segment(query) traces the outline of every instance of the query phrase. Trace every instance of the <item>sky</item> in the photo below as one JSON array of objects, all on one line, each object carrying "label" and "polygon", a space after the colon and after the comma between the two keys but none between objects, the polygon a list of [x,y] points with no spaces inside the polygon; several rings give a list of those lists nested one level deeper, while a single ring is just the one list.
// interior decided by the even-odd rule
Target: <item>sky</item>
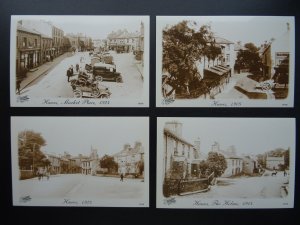
[{"label": "sky", "polygon": [[226,150],[230,146],[235,145],[238,155],[255,155],[264,153],[277,148],[282,148],[286,149],[292,145],[295,135],[294,127],[295,125],[292,119],[264,118],[185,118],[172,118],[165,121],[177,121],[183,123],[182,137],[192,144],[199,138],[201,143],[200,147],[200,151],[206,154],[208,153],[215,141],[219,143],[222,150]]},{"label": "sky", "polygon": [[148,119],[144,117],[73,117],[12,117],[12,131],[16,133],[11,135],[17,137],[19,131],[30,130],[40,133],[45,140],[47,145],[42,147],[42,150],[48,153],[63,154],[65,151],[74,156],[78,156],[78,154],[89,155],[92,147],[98,149],[98,154],[101,158],[105,154],[112,155],[119,152],[123,149],[124,144],[128,143],[133,147],[136,141],[141,141],[145,148],[148,144],[149,133],[148,135],[149,126]]},{"label": "sky", "polygon": [[126,28],[129,32],[133,32],[140,31],[140,27],[141,21],[145,21],[145,17],[141,16],[84,16],[81,15],[77,16],[20,16],[20,18],[27,19],[32,19],[49,21],[59,28],[63,30],[65,34],[70,33],[75,33],[73,34],[81,33],[85,34],[93,39],[105,39],[110,32],[115,31],[119,29],[124,29]]},{"label": "sky", "polygon": [[169,25],[174,25],[183,20],[188,20],[197,22],[199,27],[206,24],[210,24],[211,28],[215,35],[226,39],[235,43],[238,41],[241,41],[243,45],[250,42],[254,43],[258,47],[266,41],[270,41],[271,38],[279,38],[283,33],[287,31],[287,21],[290,25],[290,28],[294,28],[294,20],[290,17],[282,17],[254,16],[204,16],[182,17],[177,16],[173,17],[159,17],[156,24],[161,23],[162,27],[164,27],[168,24]]}]

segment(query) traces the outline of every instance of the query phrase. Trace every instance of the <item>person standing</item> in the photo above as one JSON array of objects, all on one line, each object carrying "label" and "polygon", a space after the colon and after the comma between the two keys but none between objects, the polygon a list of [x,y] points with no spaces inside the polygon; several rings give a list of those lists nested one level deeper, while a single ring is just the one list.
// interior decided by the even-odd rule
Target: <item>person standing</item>
[{"label": "person standing", "polygon": [[66,76],[67,74],[68,80],[67,79],[68,83],[71,75],[71,68],[68,68],[67,72]]},{"label": "person standing", "polygon": [[21,80],[17,80],[16,84],[17,94],[20,95],[20,88]]},{"label": "person standing", "polygon": [[120,181],[124,182],[123,181],[124,176],[122,172],[120,176]]}]

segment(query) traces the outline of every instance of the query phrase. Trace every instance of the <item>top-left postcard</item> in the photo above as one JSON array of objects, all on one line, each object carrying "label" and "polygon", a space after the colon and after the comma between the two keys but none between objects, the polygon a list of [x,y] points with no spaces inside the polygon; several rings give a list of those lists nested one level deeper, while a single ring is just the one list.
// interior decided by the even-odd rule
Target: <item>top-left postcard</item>
[{"label": "top-left postcard", "polygon": [[12,15],[11,21],[10,66],[10,100],[12,107],[149,107],[149,16],[62,16]]}]

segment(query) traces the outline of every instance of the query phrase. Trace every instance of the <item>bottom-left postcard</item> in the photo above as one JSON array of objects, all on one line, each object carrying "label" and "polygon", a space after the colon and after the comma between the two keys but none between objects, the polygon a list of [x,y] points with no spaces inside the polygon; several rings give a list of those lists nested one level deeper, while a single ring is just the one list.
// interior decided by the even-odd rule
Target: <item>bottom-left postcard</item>
[{"label": "bottom-left postcard", "polygon": [[14,206],[51,206],[94,207],[100,206],[107,207],[149,207],[149,117],[29,117],[11,117],[12,188]]}]

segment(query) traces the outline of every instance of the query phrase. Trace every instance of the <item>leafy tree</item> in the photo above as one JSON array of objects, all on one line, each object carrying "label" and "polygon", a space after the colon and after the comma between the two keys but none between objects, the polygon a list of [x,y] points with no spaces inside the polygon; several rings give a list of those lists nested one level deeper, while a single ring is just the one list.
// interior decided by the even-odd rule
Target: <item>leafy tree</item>
[{"label": "leafy tree", "polygon": [[255,52],[253,53],[258,52],[259,48],[257,47],[252,43],[247,43],[243,46],[251,52]]},{"label": "leafy tree", "polygon": [[[196,25],[197,24],[194,22],[183,21],[169,28],[163,29],[163,69],[167,70],[171,75],[170,83],[169,84],[179,91],[183,89],[189,95],[189,86],[191,82],[200,81],[201,78],[196,66],[196,61],[201,60],[201,58],[204,54],[208,54],[206,49],[209,49],[208,43],[212,43],[212,33],[209,26],[205,25],[201,26],[199,30],[196,30],[190,26]],[[211,50],[209,55],[213,60],[214,56],[214,51]]]},{"label": "leafy tree", "polygon": [[50,162],[42,152],[41,147],[46,145],[46,141],[45,140],[40,133],[37,133],[33,131],[29,131],[25,130],[18,133],[18,151],[19,165],[20,169],[28,169],[26,170],[32,169],[35,171],[38,167],[42,167],[46,166],[50,164]]},{"label": "leafy tree", "polygon": [[247,49],[245,50],[239,50],[239,51],[237,55],[237,59],[235,63],[235,68],[244,69],[249,69],[250,72],[255,73],[259,73],[262,67],[262,62],[258,52],[258,48],[252,43],[247,43],[243,46]]},{"label": "leafy tree", "polygon": [[223,155],[216,152],[209,152],[208,155],[207,161],[206,161],[209,167],[208,170],[211,172],[209,173],[214,172],[215,177],[220,177],[225,171],[227,167],[227,165],[225,157]]},{"label": "leafy tree", "polygon": [[103,168],[107,168],[110,173],[113,172],[117,171],[118,167],[118,164],[115,162],[113,157],[108,155],[104,155],[100,160],[100,167]]}]

